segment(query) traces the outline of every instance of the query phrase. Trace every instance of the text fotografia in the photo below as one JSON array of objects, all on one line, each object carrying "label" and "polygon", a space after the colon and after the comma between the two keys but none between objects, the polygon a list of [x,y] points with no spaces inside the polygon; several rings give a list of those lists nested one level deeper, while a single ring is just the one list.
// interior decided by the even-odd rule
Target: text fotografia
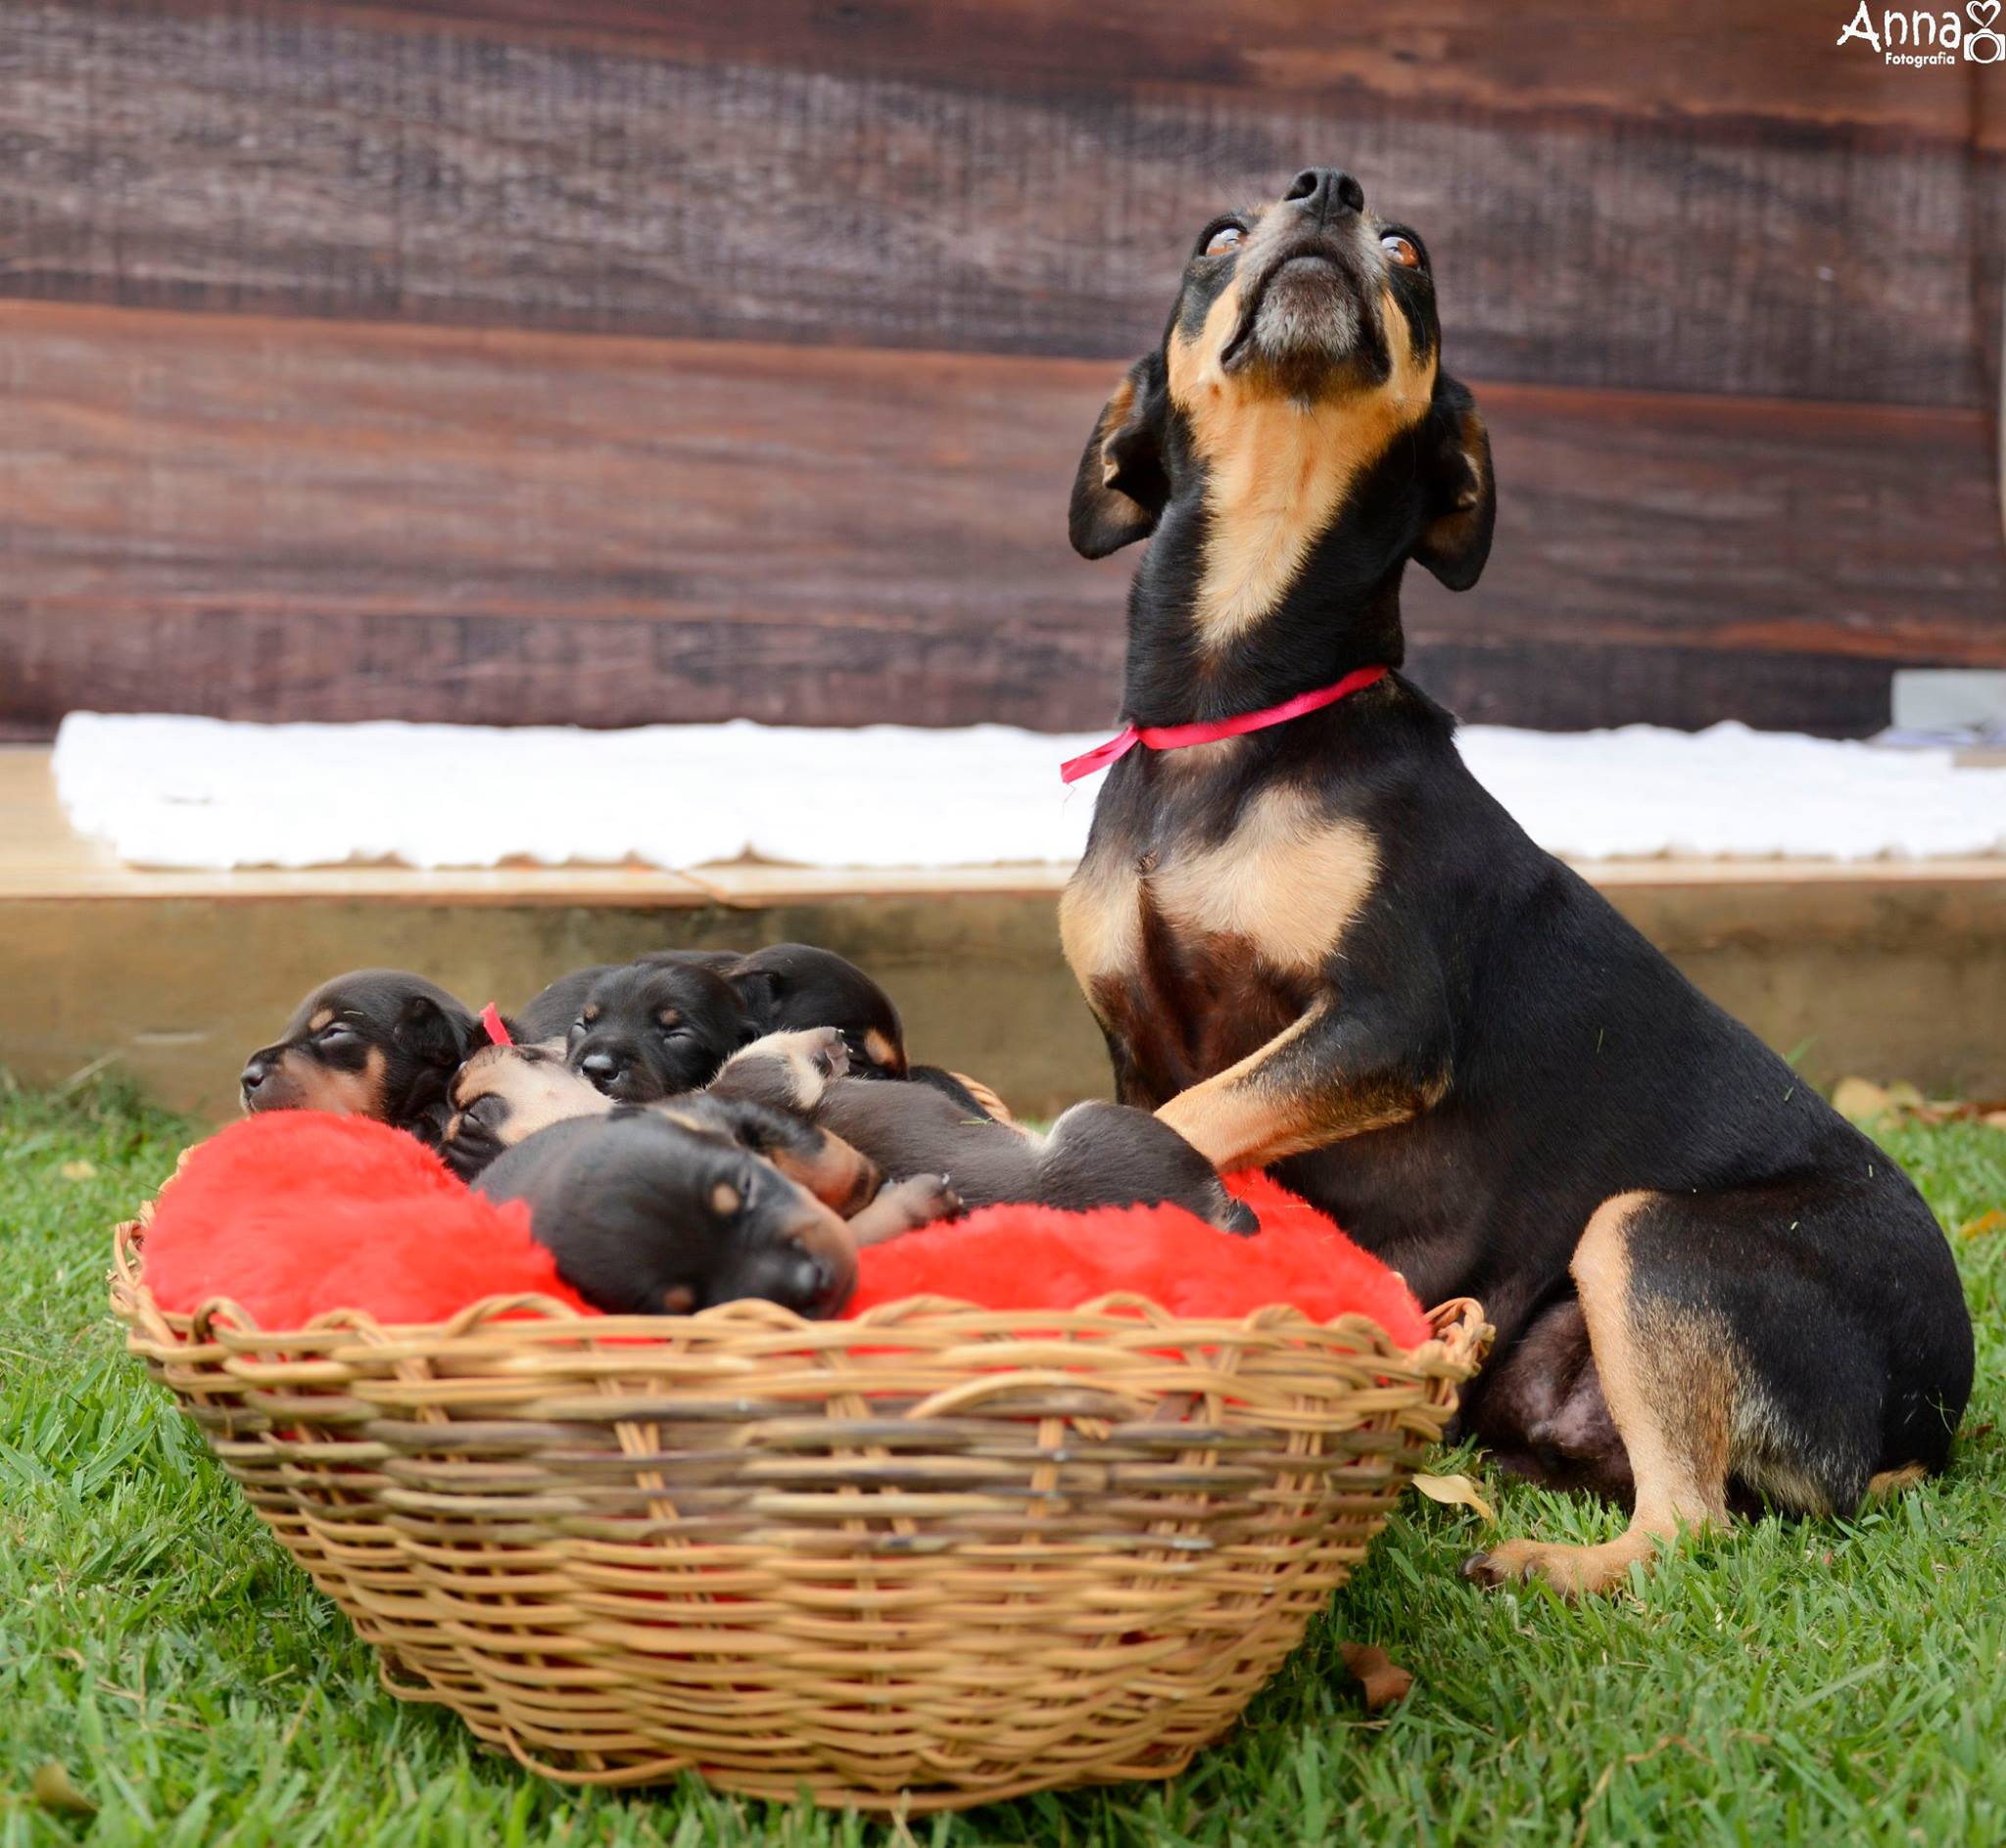
[{"label": "text fotografia", "polygon": [[1963,16],[1951,10],[1884,10],[1876,17],[1865,0],[1860,0],[1855,13],[1836,42],[1839,47],[1856,40],[1881,53],[1887,65],[1916,67],[1957,64],[1960,60],[1988,65],[2006,60],[2006,37],[1993,27],[2001,10],[2001,0],[1970,0]]}]

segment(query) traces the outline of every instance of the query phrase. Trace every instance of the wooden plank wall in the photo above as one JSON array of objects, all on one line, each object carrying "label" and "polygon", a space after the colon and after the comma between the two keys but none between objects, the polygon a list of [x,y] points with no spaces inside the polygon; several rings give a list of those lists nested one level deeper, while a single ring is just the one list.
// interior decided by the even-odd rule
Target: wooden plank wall
[{"label": "wooden plank wall", "polygon": [[730,716],[1094,727],[1113,711],[1126,560],[1083,565],[1064,545],[1063,498],[1083,434],[1119,366],[1156,336],[1190,233],[1221,201],[1269,194],[1306,161],[1339,162],[1428,235],[1440,273],[1449,364],[1476,384],[1492,427],[1504,502],[1491,574],[1464,598],[1413,585],[1414,667],[1467,717],[1549,726],[1725,718],[1845,734],[1879,726],[1897,664],[2006,664],[2006,571],[1997,478],[2000,253],[2006,218],[2006,69],[1898,70],[1837,38],[1837,1],[1359,0],[1337,12],[1279,0],[849,0],[194,1],[0,7],[0,735],[40,736],[72,705],[260,716],[619,724]]}]

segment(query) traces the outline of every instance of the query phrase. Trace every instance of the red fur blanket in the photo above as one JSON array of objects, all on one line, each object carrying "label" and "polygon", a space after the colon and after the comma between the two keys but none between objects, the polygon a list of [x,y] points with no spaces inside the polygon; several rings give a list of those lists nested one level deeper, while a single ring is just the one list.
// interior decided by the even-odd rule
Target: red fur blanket
[{"label": "red fur blanket", "polygon": [[[196,1147],[158,1200],[144,1247],[145,1279],[163,1309],[185,1313],[216,1296],[233,1301],[263,1329],[295,1327],[331,1308],[364,1309],[385,1324],[437,1323],[487,1295],[542,1294],[591,1314],[530,1234],[526,1208],[496,1204],[467,1188],[412,1137],[364,1119],[284,1111],[242,1119]],[[1403,1281],[1311,1208],[1261,1174],[1228,1182],[1258,1212],[1262,1230],[1248,1239],[1225,1234],[1173,1207],[1111,1208],[1081,1214],[1027,1206],[993,1207],[865,1251],[851,1312],[913,1295],[938,1295],[1000,1309],[1069,1308],[1115,1290],[1145,1296],[1179,1315],[1236,1317],[1271,1303],[1291,1303],[1319,1321],[1353,1310],[1369,1316],[1405,1347],[1427,1339],[1427,1321]]]}]

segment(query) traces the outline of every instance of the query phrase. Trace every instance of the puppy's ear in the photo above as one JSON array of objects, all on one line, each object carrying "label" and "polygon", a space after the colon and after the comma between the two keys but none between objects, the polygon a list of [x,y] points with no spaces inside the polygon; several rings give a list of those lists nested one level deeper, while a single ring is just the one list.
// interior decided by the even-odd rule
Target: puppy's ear
[{"label": "puppy's ear", "polygon": [[449,1069],[462,1064],[473,1047],[476,1024],[467,1018],[450,1012],[426,995],[412,995],[404,1005],[393,1031],[396,1044],[423,1064]]},{"label": "puppy's ear", "polygon": [[1430,498],[1424,524],[1412,555],[1448,589],[1458,592],[1471,588],[1482,574],[1492,543],[1496,509],[1495,480],[1486,426],[1467,388],[1446,374],[1439,374],[1432,405],[1422,427],[1422,475]]},{"label": "puppy's ear", "polygon": [[1167,399],[1162,356],[1154,352],[1132,365],[1104,407],[1085,446],[1072,493],[1068,531],[1075,549],[1088,559],[1098,559],[1153,532],[1170,496],[1162,440]]},{"label": "puppy's ear", "polygon": [[778,1005],[782,991],[782,984],[777,973],[769,970],[756,970],[734,973],[730,984],[747,1013],[764,1015]]}]

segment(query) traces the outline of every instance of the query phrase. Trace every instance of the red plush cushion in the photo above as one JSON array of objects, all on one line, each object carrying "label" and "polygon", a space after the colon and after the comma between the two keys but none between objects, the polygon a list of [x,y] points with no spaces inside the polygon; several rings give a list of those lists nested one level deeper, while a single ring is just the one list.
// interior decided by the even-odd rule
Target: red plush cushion
[{"label": "red plush cushion", "polygon": [[469,1189],[412,1136],[367,1119],[309,1112],[275,1112],[236,1121],[195,1149],[158,1200],[144,1245],[144,1279],[164,1310],[186,1313],[213,1297],[228,1297],[264,1329],[297,1328],[327,1309],[362,1308],[386,1324],[437,1323],[485,1296],[538,1293],[591,1312],[558,1277],[550,1255],[530,1237],[528,1210],[517,1202],[499,1206]]},{"label": "red plush cushion", "polygon": [[1222,1232],[1181,1208],[1167,1206],[1101,1209],[1079,1214],[1036,1206],[999,1206],[895,1239],[861,1253],[859,1285],[847,1314],[917,1294],[945,1296],[996,1309],[1070,1308],[1108,1293],[1124,1291],[1147,1297],[1176,1314],[1234,1318],[1274,1303],[1292,1303],[1315,1321],[1354,1311],[1370,1316],[1402,1347],[1427,1340],[1431,1331],[1419,1304],[1397,1274],[1360,1248],[1307,1203],[1258,1171],[1228,1177],[1227,1186],[1259,1215],[1262,1230],[1248,1238]]},{"label": "red plush cushion", "polygon": [[[186,1313],[215,1296],[233,1300],[265,1330],[300,1326],[327,1309],[358,1308],[391,1325],[441,1322],[483,1296],[540,1294],[594,1313],[557,1276],[551,1256],[530,1237],[525,1207],[494,1203],[467,1188],[412,1137],[366,1119],[279,1111],[237,1121],[195,1149],[158,1200],[144,1249],[144,1278],[164,1310]],[[864,1251],[852,1312],[911,1295],[938,1295],[1000,1309],[1067,1308],[1119,1290],[1145,1296],[1183,1315],[1235,1317],[1282,1302],[1320,1321],[1353,1310],[1374,1318],[1402,1346],[1428,1339],[1421,1309],[1400,1279],[1302,1201],[1259,1173],[1233,1177],[1227,1185],[1257,1210],[1263,1229],[1250,1239],[1225,1234],[1174,1207],[1113,1208],[1082,1214],[1025,1205],[992,1208]]]}]

